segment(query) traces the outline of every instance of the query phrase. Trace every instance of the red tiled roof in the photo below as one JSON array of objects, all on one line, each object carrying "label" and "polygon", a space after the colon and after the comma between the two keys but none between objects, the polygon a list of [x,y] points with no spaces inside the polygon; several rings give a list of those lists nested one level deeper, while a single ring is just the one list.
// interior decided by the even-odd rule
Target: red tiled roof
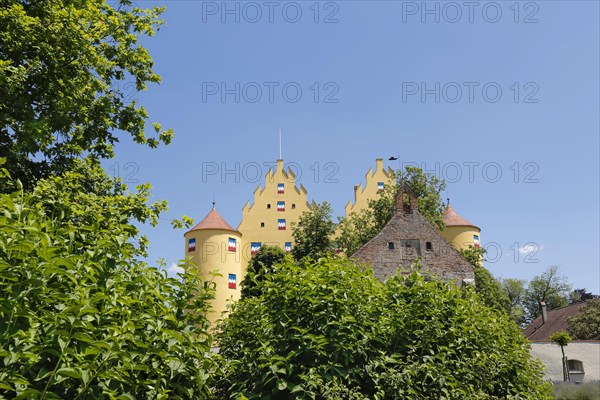
[{"label": "red tiled roof", "polygon": [[530,325],[525,328],[524,333],[529,340],[536,341],[550,341],[550,337],[553,333],[561,331],[566,331],[568,327],[567,320],[570,317],[578,314],[580,309],[586,302],[580,302],[565,307],[553,310],[549,310],[547,313],[548,318],[545,324],[543,323],[542,316],[538,316]]},{"label": "red tiled roof", "polygon": [[444,216],[444,221],[446,226],[470,226],[479,229],[479,228],[468,221],[458,214],[449,204],[445,211]]},{"label": "red tiled roof", "polygon": [[210,229],[219,230],[226,230],[240,233],[226,222],[220,214],[213,208],[202,221],[195,226],[189,231],[200,230],[206,230]]}]

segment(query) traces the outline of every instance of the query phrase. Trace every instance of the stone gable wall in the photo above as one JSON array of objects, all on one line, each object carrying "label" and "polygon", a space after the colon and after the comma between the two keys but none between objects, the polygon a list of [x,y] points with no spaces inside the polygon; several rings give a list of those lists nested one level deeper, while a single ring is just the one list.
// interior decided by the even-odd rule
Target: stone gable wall
[{"label": "stone gable wall", "polygon": [[[474,267],[460,255],[417,210],[416,198],[412,192],[402,189],[396,199],[396,209],[394,215],[382,231],[369,241],[352,256],[355,261],[372,267],[376,278],[383,281],[389,276],[394,275],[397,269],[407,273],[416,258],[420,256],[423,273],[437,276],[445,280],[453,280],[462,286],[464,280],[474,280]],[[404,193],[408,194],[409,202],[403,202]],[[428,241],[431,245],[431,249],[426,248]],[[394,243],[391,249],[390,243]]]}]

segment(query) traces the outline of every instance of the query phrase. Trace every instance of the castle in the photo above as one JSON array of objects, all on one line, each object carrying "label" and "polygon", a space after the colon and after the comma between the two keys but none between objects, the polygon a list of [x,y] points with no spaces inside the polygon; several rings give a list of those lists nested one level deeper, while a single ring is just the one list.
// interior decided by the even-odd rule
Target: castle
[{"label": "castle", "polygon": [[[216,296],[212,303],[213,310],[208,317],[212,323],[226,310],[228,302],[239,300],[241,292],[240,283],[244,276],[248,262],[253,254],[264,245],[278,246],[289,253],[294,245],[292,233],[303,212],[309,211],[312,205],[307,199],[307,191],[302,185],[296,186],[296,177],[290,169],[286,171],[282,160],[277,160],[277,164],[266,173],[264,187],[258,186],[254,193],[253,202],[247,202],[242,209],[242,221],[236,229],[226,222],[214,207],[203,220],[185,234],[185,253],[200,270],[203,275],[208,277],[211,271],[218,271],[219,275],[213,277],[216,287]],[[379,233],[352,256],[359,262],[372,267],[376,277],[383,280],[400,266],[409,265],[417,257],[421,258],[424,271],[439,275],[445,279],[451,279],[464,284],[473,280],[473,269],[456,250],[470,246],[480,246],[480,229],[460,216],[448,205],[444,218],[446,229],[439,233],[417,212],[416,197],[408,188],[402,188],[396,200],[396,211],[392,219]],[[354,199],[348,202],[345,208],[346,216],[366,208],[370,199],[375,199],[385,186],[394,183],[391,167],[385,170],[382,159],[376,159],[375,169],[368,169],[365,184],[354,185]]]}]

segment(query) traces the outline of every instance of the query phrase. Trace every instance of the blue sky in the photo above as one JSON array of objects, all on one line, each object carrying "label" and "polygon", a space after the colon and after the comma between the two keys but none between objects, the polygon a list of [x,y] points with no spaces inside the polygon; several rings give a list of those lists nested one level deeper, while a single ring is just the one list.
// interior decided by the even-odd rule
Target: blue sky
[{"label": "blue sky", "polygon": [[[117,157],[104,165],[130,182],[151,182],[155,198],[169,200],[167,219],[187,215],[199,221],[209,212],[214,194],[219,212],[235,227],[240,221],[242,208],[258,184],[255,172],[267,173],[268,165],[278,158],[278,129],[283,131],[283,158],[301,172],[300,182],[307,188],[310,200],[331,202],[338,216],[375,159],[400,155],[400,163],[414,163],[449,181],[447,194],[458,213],[482,228],[482,242],[489,250],[487,267],[497,276],[527,279],[556,264],[573,285],[600,293],[599,252],[599,7],[597,1],[472,2],[337,1],[258,2],[138,1],[139,6],[166,4],[165,24],[157,35],[143,42],[152,55],[163,83],[131,96],[147,108],[151,119],[175,130],[174,143],[150,151],[124,137],[117,147]],[[173,230],[166,219],[157,228],[141,227],[151,242],[150,263],[162,256],[170,264],[184,256],[183,231]]]}]

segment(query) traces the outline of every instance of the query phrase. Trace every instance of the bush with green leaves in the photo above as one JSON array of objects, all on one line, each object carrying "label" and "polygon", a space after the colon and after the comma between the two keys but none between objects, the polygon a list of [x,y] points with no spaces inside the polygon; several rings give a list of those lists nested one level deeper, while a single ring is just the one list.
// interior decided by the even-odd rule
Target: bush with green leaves
[{"label": "bush with green leaves", "polygon": [[260,287],[260,283],[264,280],[266,276],[273,272],[276,265],[285,261],[286,257],[286,253],[280,247],[264,245],[252,256],[248,264],[244,278],[241,284],[241,297],[258,296],[261,294]]},{"label": "bush with green leaves", "polygon": [[386,301],[381,322],[386,340],[385,348],[388,358],[374,363],[373,375],[377,385],[383,389],[386,398],[434,399],[548,399],[548,386],[542,380],[542,365],[531,359],[529,353],[529,344],[520,330],[505,313],[486,307],[472,288],[461,289],[453,284],[427,278],[416,272],[408,276],[396,276],[387,281],[384,288]]},{"label": "bush with green leaves", "polygon": [[[39,183],[33,194],[20,191],[0,195],[0,398],[47,399],[135,399],[208,398],[210,394],[210,378],[216,366],[214,358],[210,356],[211,338],[206,318],[207,300],[214,295],[212,285],[190,272],[182,274],[181,280],[167,277],[165,271],[148,266],[135,258],[141,252],[138,235],[129,222],[132,211],[145,211],[135,195],[103,196],[95,190],[63,193],[59,189],[76,177],[66,176]],[[89,178],[102,187],[102,177],[90,172]],[[43,203],[40,198],[42,192],[46,197]],[[93,202],[89,196],[97,196]]]},{"label": "bush with green leaves", "polygon": [[374,279],[370,271],[363,271],[345,259],[322,259],[316,263],[297,265],[289,262],[279,267],[261,283],[262,295],[242,300],[235,305],[231,317],[222,324],[219,341],[225,365],[217,382],[217,399],[273,399],[277,398],[338,399],[548,399],[549,388],[542,380],[541,365],[530,358],[527,341],[509,317],[484,306],[472,289],[460,289],[451,284],[426,278],[416,271],[405,277],[397,276],[383,284]]},{"label": "bush with green leaves", "polygon": [[[289,262],[279,267],[262,281],[262,296],[245,298],[234,305],[232,313],[222,326],[218,338],[221,354],[227,361],[222,378],[218,381],[219,398],[237,398],[240,394],[252,399],[298,398],[315,398],[317,389],[330,387],[336,377],[342,385],[347,384],[352,388],[369,386],[369,377],[364,371],[369,361],[377,356],[380,346],[374,346],[374,339],[379,337],[379,314],[382,297],[381,284],[370,274],[365,274],[347,261],[323,259],[315,263],[299,265]],[[314,377],[321,377],[323,381],[319,382]]]}]

